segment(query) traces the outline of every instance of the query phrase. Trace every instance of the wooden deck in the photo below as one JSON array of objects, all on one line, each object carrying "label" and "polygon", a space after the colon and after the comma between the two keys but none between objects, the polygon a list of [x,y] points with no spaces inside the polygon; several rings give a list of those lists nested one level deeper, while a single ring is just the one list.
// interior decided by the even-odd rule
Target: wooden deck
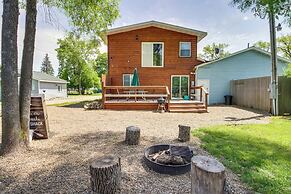
[{"label": "wooden deck", "polygon": [[165,107],[167,111],[172,112],[207,112],[208,94],[202,86],[195,87],[200,90],[200,100],[174,100],[170,99],[170,94],[169,90],[167,86],[106,86],[102,80],[102,87],[103,91],[102,96],[103,105],[104,109],[119,110],[150,110],[154,111],[158,109],[158,99],[162,97],[165,99]]},{"label": "wooden deck", "polygon": [[[149,110],[153,111],[157,110],[158,106],[158,103],[156,99],[138,100],[136,101],[132,99],[127,100],[123,99],[119,99],[121,100],[108,100],[104,102],[104,107],[105,109],[116,110]],[[203,102],[195,100],[169,100],[166,104],[166,109],[170,112],[195,112],[200,113],[207,112],[207,111]]]}]

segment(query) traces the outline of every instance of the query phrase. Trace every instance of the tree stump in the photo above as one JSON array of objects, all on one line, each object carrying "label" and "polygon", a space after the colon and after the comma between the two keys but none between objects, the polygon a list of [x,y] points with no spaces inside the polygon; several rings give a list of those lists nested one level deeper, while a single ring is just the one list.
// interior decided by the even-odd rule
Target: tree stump
[{"label": "tree stump", "polygon": [[190,126],[186,126],[181,125],[177,126],[179,127],[179,133],[178,140],[182,142],[190,141],[190,128],[191,130]]},{"label": "tree stump", "polygon": [[197,155],[199,156],[195,156],[192,158],[191,177],[191,193],[194,194],[223,194],[224,192],[225,174],[225,168],[221,163],[214,159],[205,156]]},{"label": "tree stump", "polygon": [[138,127],[132,126],[130,126],[126,128],[126,135],[125,142],[129,145],[138,145],[140,140],[140,129]]},{"label": "tree stump", "polygon": [[90,166],[91,184],[91,185],[93,192],[100,194],[111,194],[115,193],[120,186],[121,174],[121,167],[120,158],[115,156],[107,156],[98,159],[92,162]]}]

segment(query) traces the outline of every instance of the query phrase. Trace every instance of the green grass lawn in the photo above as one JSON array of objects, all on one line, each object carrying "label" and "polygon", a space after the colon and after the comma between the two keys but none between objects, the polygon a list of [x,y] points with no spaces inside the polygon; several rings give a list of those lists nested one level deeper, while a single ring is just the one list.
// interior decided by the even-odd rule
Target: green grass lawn
[{"label": "green grass lawn", "polygon": [[64,107],[80,108],[84,107],[85,104],[88,103],[96,101],[97,100],[84,100],[86,101],[81,101],[73,102],[75,101],[69,102],[58,103],[52,104],[47,105],[49,106]]},{"label": "green grass lawn", "polygon": [[241,180],[251,187],[255,191],[262,193],[291,193],[291,117],[273,117],[270,124],[233,125],[229,125],[217,126],[199,129],[193,132],[193,135],[199,137],[202,141],[202,147],[215,156],[226,166],[240,176]]}]

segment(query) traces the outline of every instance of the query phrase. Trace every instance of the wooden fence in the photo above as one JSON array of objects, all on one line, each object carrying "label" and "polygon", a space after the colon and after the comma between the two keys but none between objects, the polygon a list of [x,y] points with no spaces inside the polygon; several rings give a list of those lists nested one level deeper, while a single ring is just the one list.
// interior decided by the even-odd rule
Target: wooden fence
[{"label": "wooden fence", "polygon": [[259,110],[270,111],[271,107],[270,94],[268,89],[271,81],[270,77],[262,77],[258,78],[253,78],[249,79],[235,80],[231,81],[231,93],[233,97],[233,104],[234,104],[245,107],[257,109]]},{"label": "wooden fence", "polygon": [[279,85],[278,90],[278,101],[279,115],[283,115],[285,113],[291,113],[291,78],[283,77],[279,77],[278,80]]},{"label": "wooden fence", "polygon": [[[271,106],[270,89],[271,77],[258,77],[260,78],[255,78],[236,80],[231,80],[231,93],[233,97],[233,104],[245,107],[271,112]],[[281,115],[285,113],[291,113],[291,78],[287,78],[282,76],[280,76],[278,80],[279,90],[278,100],[279,110],[279,114]]]}]

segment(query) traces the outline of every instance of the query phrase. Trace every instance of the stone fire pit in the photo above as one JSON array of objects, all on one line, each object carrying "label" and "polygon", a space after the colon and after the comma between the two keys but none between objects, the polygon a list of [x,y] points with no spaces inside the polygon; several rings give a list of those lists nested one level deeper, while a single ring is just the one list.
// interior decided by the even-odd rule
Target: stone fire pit
[{"label": "stone fire pit", "polygon": [[191,169],[191,159],[193,155],[188,146],[179,146],[164,144],[159,144],[161,145],[156,145],[149,147],[145,150],[144,155],[145,162],[148,167],[156,172],[164,174],[176,175],[183,174],[190,171]]}]

